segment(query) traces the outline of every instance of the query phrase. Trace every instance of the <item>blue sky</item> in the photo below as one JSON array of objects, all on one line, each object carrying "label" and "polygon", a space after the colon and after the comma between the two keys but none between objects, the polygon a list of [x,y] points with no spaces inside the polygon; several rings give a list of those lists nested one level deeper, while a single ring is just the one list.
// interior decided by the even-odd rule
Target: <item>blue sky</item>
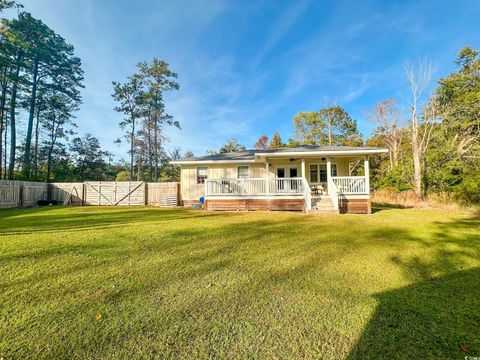
[{"label": "blue sky", "polygon": [[358,122],[363,135],[370,134],[375,125],[365,115],[377,101],[393,97],[408,105],[408,88],[403,65],[428,57],[434,63],[436,79],[454,70],[454,56],[464,44],[480,49],[480,1],[231,1],[215,0],[199,1],[21,0],[25,8],[73,44],[84,65],[86,79],[82,107],[77,116],[80,134],[89,132],[100,138],[103,146],[116,155],[115,159],[126,158],[127,146],[113,144],[122,131],[117,127],[122,115],[113,111],[112,81],[122,81],[134,71],[137,62],[155,57],[166,60],[179,75],[180,91],[166,96],[166,110],[181,122],[182,130],[166,129],[170,148],[177,146],[201,156],[208,149],[218,148],[229,138],[235,138],[248,147],[252,147],[258,137],[278,130],[285,141],[293,134],[292,118],[297,112],[315,110],[335,103],[344,107]]}]

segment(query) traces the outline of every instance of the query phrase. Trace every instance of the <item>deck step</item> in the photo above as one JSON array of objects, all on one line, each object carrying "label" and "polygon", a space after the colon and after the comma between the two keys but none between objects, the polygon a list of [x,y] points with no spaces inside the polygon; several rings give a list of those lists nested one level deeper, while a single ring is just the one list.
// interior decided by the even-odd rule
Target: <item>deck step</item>
[{"label": "deck step", "polygon": [[335,208],[331,197],[329,196],[322,195],[318,195],[313,197],[312,198],[312,204],[311,209],[308,213],[317,214],[339,214],[338,210],[335,210]]},{"label": "deck step", "polygon": [[333,202],[330,200],[323,200],[321,201],[312,201],[312,205],[332,205],[333,207]]},{"label": "deck step", "polygon": [[339,214],[339,210],[332,209],[318,210],[313,209],[309,211],[308,210],[308,214],[317,215],[330,215]]}]

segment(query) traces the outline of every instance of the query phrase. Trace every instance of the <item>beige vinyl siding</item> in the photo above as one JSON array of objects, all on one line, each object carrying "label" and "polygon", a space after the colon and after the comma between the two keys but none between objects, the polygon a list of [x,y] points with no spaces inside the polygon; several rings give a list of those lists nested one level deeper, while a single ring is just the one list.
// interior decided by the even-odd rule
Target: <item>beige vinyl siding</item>
[{"label": "beige vinyl siding", "polygon": [[[233,164],[234,163],[230,164],[208,165],[208,177],[212,179],[219,179],[224,178],[228,179],[237,178],[237,166],[246,166],[247,164],[243,163]],[[257,163],[258,164],[251,163],[253,164],[248,164],[249,167],[249,177],[253,178],[264,177],[265,173],[265,164]]]},{"label": "beige vinyl siding", "polygon": [[[205,184],[197,184],[197,166],[181,166],[181,195],[183,201],[196,200],[205,195]],[[208,168],[208,179],[237,178],[237,166],[241,165],[245,165],[245,163],[232,164],[200,165]],[[265,176],[265,164],[258,163],[260,164],[248,164],[249,168],[249,177],[262,178]]]},{"label": "beige vinyl siding", "polygon": [[183,201],[188,200],[198,200],[201,195],[204,185],[196,183],[197,177],[197,166],[181,166],[181,196]]},{"label": "beige vinyl siding", "polygon": [[[250,164],[240,163],[234,163],[230,164],[219,164],[199,165],[199,166],[208,168],[208,179],[237,178],[237,166],[249,165],[249,177],[254,178],[264,178],[266,174],[265,167],[265,163],[254,163]],[[196,201],[201,197],[205,195],[205,184],[197,184],[197,166],[191,165],[185,165],[181,167],[181,195],[183,201]],[[267,159],[270,165],[269,169],[270,177],[275,177],[277,167],[282,166],[297,166],[298,170],[298,176],[301,176],[301,159],[296,159],[291,161],[288,159]],[[361,159],[358,157],[334,157],[330,159],[332,163],[337,164],[337,176],[349,176],[349,163],[356,160]],[[305,158],[306,177],[309,182],[310,176],[310,164],[326,163],[326,160],[321,161],[321,158]]]}]

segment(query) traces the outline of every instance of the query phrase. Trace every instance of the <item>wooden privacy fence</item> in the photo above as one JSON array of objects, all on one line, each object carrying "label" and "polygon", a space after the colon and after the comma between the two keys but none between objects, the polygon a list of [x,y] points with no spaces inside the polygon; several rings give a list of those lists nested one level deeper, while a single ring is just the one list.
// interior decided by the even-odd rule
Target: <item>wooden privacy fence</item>
[{"label": "wooden privacy fence", "polygon": [[145,194],[146,187],[144,182],[90,182],[86,181],[84,184],[84,190],[85,194],[84,197],[86,205],[111,205],[109,206],[124,205],[135,206],[147,204]]},{"label": "wooden privacy fence", "polygon": [[83,181],[78,183],[53,183],[49,184],[49,199],[56,200],[61,204],[68,205],[84,205],[84,191],[83,189],[84,185]]},{"label": "wooden privacy fence", "polygon": [[86,181],[83,183],[51,183],[52,192],[50,197],[64,204],[81,205],[92,205],[115,206],[119,205],[134,206],[150,205],[155,206],[177,206],[179,203],[179,183],[174,182],[162,183],[130,182],[108,182]]},{"label": "wooden privacy fence", "polygon": [[37,201],[46,199],[48,195],[48,184],[46,183],[22,181],[0,180],[0,208],[5,208],[26,207],[35,205]]},{"label": "wooden privacy fence", "polygon": [[71,183],[44,183],[13,181],[0,181],[0,208],[13,207],[24,207],[36,205],[37,200],[56,200],[59,204],[68,205],[98,205],[115,206],[119,205],[134,206],[148,205],[157,206],[175,206],[179,205],[180,184],[175,182],[161,183],[131,182],[98,182],[90,181]]},{"label": "wooden privacy fence", "polygon": [[166,182],[164,183],[147,183],[146,190],[147,188],[146,198],[147,196],[146,202],[148,205],[157,206],[175,206],[179,205],[180,184],[176,182]]}]

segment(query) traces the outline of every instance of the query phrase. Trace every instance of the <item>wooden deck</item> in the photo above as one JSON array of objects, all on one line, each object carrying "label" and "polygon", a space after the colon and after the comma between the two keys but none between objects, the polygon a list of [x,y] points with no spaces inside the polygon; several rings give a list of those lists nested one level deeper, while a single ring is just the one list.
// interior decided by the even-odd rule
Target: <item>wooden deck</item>
[{"label": "wooden deck", "polygon": [[[360,198],[355,198],[343,195],[338,198],[339,206],[337,211],[331,206],[327,208],[322,207],[317,204],[308,212],[305,206],[305,201],[303,198],[291,199],[281,198],[261,199],[257,198],[229,199],[224,198],[220,199],[211,198],[205,200],[204,209],[208,211],[290,211],[319,213],[362,214],[371,214],[371,201],[368,197]],[[192,202],[184,202],[184,206],[191,206]]]},{"label": "wooden deck", "polygon": [[339,200],[339,210],[341,214],[371,214],[371,201],[369,198],[361,199],[350,198],[340,197]]},{"label": "wooden deck", "polygon": [[296,211],[301,212],[305,211],[303,198],[299,199],[208,199],[205,203],[205,209],[208,211]]}]

